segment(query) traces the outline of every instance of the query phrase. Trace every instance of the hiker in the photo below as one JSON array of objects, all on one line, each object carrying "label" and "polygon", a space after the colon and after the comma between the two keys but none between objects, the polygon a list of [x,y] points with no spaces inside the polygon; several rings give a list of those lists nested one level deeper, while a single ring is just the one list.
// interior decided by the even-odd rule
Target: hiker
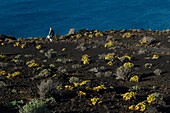
[{"label": "hiker", "polygon": [[52,27],[50,27],[49,33],[46,38],[48,39],[46,40],[50,40],[48,41],[53,42],[54,33],[54,29],[53,31]]},{"label": "hiker", "polygon": [[52,27],[50,27],[49,35],[51,38],[54,37],[54,29],[53,31]]}]

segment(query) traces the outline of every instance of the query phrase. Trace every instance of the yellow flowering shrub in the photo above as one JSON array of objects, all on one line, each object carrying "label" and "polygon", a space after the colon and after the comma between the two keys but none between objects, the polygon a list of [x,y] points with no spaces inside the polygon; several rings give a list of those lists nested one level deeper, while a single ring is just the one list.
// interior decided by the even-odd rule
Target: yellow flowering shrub
[{"label": "yellow flowering shrub", "polygon": [[76,37],[77,38],[81,38],[83,36],[81,34],[77,34]]},{"label": "yellow flowering shrub", "polygon": [[141,102],[136,105],[133,105],[129,106],[129,110],[132,110],[144,112],[146,110],[147,106],[145,102]]},{"label": "yellow flowering shrub", "polygon": [[152,59],[158,59],[159,57],[159,55],[155,54],[152,56]]},{"label": "yellow flowering shrub", "polygon": [[75,88],[70,85],[65,85],[65,89],[68,90],[73,90],[71,89]]},{"label": "yellow flowering shrub", "polygon": [[102,99],[100,98],[93,97],[95,98],[91,98],[91,102],[93,106],[94,105],[102,103]]},{"label": "yellow flowering shrub", "polygon": [[130,79],[131,82],[138,82],[139,80],[139,78],[136,74],[134,77],[133,75]]},{"label": "yellow flowering shrub", "polygon": [[123,67],[127,68],[131,68],[135,65],[134,64],[130,62],[127,62],[123,64]]},{"label": "yellow flowering shrub", "polygon": [[17,71],[18,72],[10,73],[12,74],[8,73],[8,76],[5,77],[8,78],[15,77],[21,75],[21,72]]},{"label": "yellow flowering shrub", "polygon": [[17,59],[13,59],[10,61],[17,63],[20,61]]},{"label": "yellow flowering shrub", "polygon": [[115,87],[111,86],[108,88],[112,89]]},{"label": "yellow flowering shrub", "polygon": [[24,47],[25,49],[26,43],[21,43],[17,41],[18,42],[16,42],[12,45],[15,47],[19,47],[23,49]]},{"label": "yellow flowering shrub", "polygon": [[3,59],[7,57],[6,55],[0,54],[0,59]]},{"label": "yellow flowering shrub", "polygon": [[114,62],[113,61],[109,61],[107,64],[107,65],[112,66],[113,66]]},{"label": "yellow flowering shrub", "polygon": [[110,40],[106,43],[105,43],[104,47],[113,47],[114,46],[114,42],[111,40]]},{"label": "yellow flowering shrub", "polygon": [[80,96],[86,96],[86,93],[82,91],[80,91],[78,92],[78,96],[82,97]]},{"label": "yellow flowering shrub", "polygon": [[104,35],[99,31],[98,30],[95,34],[95,37],[102,37]]},{"label": "yellow flowering shrub", "polygon": [[146,110],[147,107],[145,102],[141,102],[139,103],[135,106],[135,110],[138,110],[142,112]]},{"label": "yellow flowering shrub", "polygon": [[13,40],[12,39],[8,39],[8,42],[13,42]]},{"label": "yellow flowering shrub", "polygon": [[135,105],[132,105],[127,108],[130,110],[135,110]]},{"label": "yellow flowering shrub", "polygon": [[2,76],[6,75],[6,71],[2,70],[1,72],[0,70],[0,76]]},{"label": "yellow flowering shrub", "polygon": [[31,61],[26,62],[26,65],[30,68],[39,66],[40,65],[36,63],[35,60],[31,60]]},{"label": "yellow flowering shrub", "polygon": [[148,95],[147,100],[148,103],[151,104],[155,102],[156,101],[156,97],[153,95]]},{"label": "yellow flowering shrub", "polygon": [[130,60],[131,60],[131,57],[128,55],[124,55],[123,58]]},{"label": "yellow flowering shrub", "polygon": [[18,38],[17,41],[22,41],[22,38]]},{"label": "yellow flowering shrub", "polygon": [[25,48],[26,44],[27,43],[22,43],[21,45],[20,43],[20,48],[23,48],[21,49]]},{"label": "yellow flowering shrub", "polygon": [[31,63],[27,65],[29,66],[27,67],[31,67],[29,68],[34,67],[40,66],[36,63]]},{"label": "yellow flowering shrub", "polygon": [[12,45],[15,47],[19,47],[20,43],[19,42],[14,42],[16,43]]},{"label": "yellow flowering shrub", "polygon": [[89,80],[85,80],[79,83],[73,83],[74,85],[74,87],[82,86],[88,83],[89,82],[91,81]]},{"label": "yellow flowering shrub", "polygon": [[135,99],[136,99],[136,93],[131,91],[132,92],[128,92],[124,94],[121,94],[122,97],[123,95],[123,99],[127,101],[127,100],[131,100],[132,98]]},{"label": "yellow flowering shrub", "polygon": [[74,85],[74,87],[77,87],[81,84],[79,83],[73,83]]},{"label": "yellow flowering shrub", "polygon": [[37,45],[36,48],[37,49],[41,49],[42,48],[41,45]]},{"label": "yellow flowering shrub", "polygon": [[131,60],[131,56],[127,55],[125,55],[121,57],[116,57],[122,62],[126,59]]},{"label": "yellow flowering shrub", "polygon": [[89,80],[86,80],[82,81],[79,85],[81,86],[86,84],[91,81]]},{"label": "yellow flowering shrub", "polygon": [[100,86],[93,87],[94,92],[95,91],[99,91],[103,89],[107,89],[104,85],[100,85]]},{"label": "yellow flowering shrub", "polygon": [[56,86],[57,91],[58,90],[62,90],[63,88],[60,86]]},{"label": "yellow flowering shrub", "polygon": [[107,53],[109,54],[105,55],[105,60],[110,60],[114,58],[115,57],[115,53]]},{"label": "yellow flowering shrub", "polygon": [[93,38],[93,34],[89,34],[88,36],[89,38]]},{"label": "yellow flowering shrub", "polygon": [[131,38],[132,36],[133,35],[129,32],[127,32],[123,34],[122,37],[123,38]]},{"label": "yellow flowering shrub", "polygon": [[82,61],[84,65],[89,64],[89,62],[90,60],[88,55],[86,54],[84,54],[81,59],[81,61]]},{"label": "yellow flowering shrub", "polygon": [[88,86],[86,86],[85,88],[86,90],[90,90],[93,89]]}]

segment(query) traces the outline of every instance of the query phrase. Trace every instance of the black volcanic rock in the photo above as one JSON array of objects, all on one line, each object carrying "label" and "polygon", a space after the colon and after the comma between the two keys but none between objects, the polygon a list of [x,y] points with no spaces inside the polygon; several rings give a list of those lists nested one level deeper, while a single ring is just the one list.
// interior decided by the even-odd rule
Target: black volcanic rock
[{"label": "black volcanic rock", "polygon": [[11,36],[4,35],[0,35],[0,39],[1,41],[12,40],[17,40],[15,37]]}]

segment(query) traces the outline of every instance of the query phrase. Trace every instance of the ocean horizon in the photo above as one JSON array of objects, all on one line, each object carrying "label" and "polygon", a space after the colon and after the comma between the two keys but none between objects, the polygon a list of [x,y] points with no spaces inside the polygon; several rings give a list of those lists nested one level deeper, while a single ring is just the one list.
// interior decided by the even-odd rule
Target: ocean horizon
[{"label": "ocean horizon", "polygon": [[70,28],[75,28],[76,31],[79,31],[81,29],[87,29],[91,30],[95,29],[103,31],[114,29],[146,29],[159,30],[170,29],[170,0],[130,0],[132,1],[126,0],[64,0],[66,1],[60,0],[4,0],[0,0],[0,34],[15,36],[16,38],[23,37],[21,38],[32,37],[36,37],[40,36],[42,37],[46,37],[48,33],[50,27],[54,27],[53,28],[56,34],[62,35],[67,34]]}]

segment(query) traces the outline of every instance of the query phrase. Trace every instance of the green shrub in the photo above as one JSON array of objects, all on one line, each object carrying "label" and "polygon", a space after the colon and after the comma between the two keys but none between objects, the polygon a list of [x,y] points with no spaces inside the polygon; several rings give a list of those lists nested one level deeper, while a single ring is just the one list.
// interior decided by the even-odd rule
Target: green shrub
[{"label": "green shrub", "polygon": [[36,99],[32,99],[32,100],[21,108],[19,109],[19,113],[50,113],[50,112],[46,107],[46,102],[42,100]]}]

